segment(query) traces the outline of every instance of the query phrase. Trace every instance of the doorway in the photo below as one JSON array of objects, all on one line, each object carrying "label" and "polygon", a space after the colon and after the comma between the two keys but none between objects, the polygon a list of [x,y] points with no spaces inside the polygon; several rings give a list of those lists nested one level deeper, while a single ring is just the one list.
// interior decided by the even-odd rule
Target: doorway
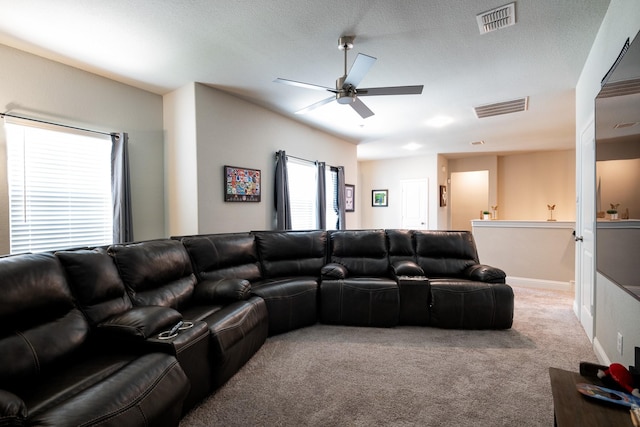
[{"label": "doorway", "polygon": [[403,229],[421,230],[428,228],[428,179],[410,179],[408,180],[401,180],[402,196],[402,221],[401,225]]},{"label": "doorway", "polygon": [[451,173],[451,187],[449,198],[451,205],[450,209],[451,215],[451,225],[453,230],[466,230],[471,231],[471,220],[476,219],[480,219],[481,212],[489,209],[489,170],[482,170],[480,171],[458,172]]}]

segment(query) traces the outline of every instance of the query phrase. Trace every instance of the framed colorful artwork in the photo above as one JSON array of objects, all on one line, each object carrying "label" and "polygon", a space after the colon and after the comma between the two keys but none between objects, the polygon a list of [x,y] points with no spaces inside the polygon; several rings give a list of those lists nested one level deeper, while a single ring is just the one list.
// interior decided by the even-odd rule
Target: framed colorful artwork
[{"label": "framed colorful artwork", "polygon": [[385,190],[372,190],[372,206],[375,207],[387,207],[388,205],[388,190],[384,189]]},{"label": "framed colorful artwork", "polygon": [[261,171],[256,169],[251,169],[224,165],[224,202],[260,202],[261,198]]}]

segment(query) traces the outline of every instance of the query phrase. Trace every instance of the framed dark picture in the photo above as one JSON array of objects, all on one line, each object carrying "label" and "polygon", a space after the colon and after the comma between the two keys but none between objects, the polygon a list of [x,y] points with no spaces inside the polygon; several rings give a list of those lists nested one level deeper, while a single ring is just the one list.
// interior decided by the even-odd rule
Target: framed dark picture
[{"label": "framed dark picture", "polygon": [[447,190],[446,185],[440,185],[439,190],[440,188],[440,207],[446,207],[447,205]]},{"label": "framed dark picture", "polygon": [[372,190],[372,206],[375,207],[387,207],[388,205],[388,190],[384,189],[385,190]]},{"label": "framed dark picture", "polygon": [[345,212],[354,212],[355,210],[355,185],[345,184]]},{"label": "framed dark picture", "polygon": [[224,165],[224,202],[260,202],[261,198],[261,171],[256,169],[251,169]]}]

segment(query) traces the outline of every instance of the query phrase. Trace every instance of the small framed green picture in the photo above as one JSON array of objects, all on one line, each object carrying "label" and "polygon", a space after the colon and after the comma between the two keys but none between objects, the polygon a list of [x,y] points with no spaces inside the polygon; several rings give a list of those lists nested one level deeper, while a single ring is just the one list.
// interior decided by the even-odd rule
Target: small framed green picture
[{"label": "small framed green picture", "polygon": [[372,206],[375,207],[387,207],[388,205],[388,190],[384,189],[385,190],[372,190]]}]

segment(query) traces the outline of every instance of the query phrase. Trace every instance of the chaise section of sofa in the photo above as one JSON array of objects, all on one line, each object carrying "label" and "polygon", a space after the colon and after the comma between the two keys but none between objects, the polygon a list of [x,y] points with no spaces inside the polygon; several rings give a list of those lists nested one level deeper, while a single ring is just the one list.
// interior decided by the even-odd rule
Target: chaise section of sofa
[{"label": "chaise section of sofa", "polygon": [[110,426],[131,425],[174,426],[178,424],[184,401],[190,388],[189,381],[174,356],[158,352],[140,353],[116,342],[108,342],[97,336],[80,309],[76,306],[62,266],[54,255],[45,253],[19,255],[0,259],[0,275],[3,281],[3,297],[0,304],[0,425],[80,426]]},{"label": "chaise section of sofa", "polygon": [[416,262],[423,270],[430,283],[430,325],[443,328],[474,329],[507,329],[512,326],[514,305],[514,297],[512,288],[505,283],[506,274],[500,269],[480,263],[473,235],[467,231],[414,231]]}]

